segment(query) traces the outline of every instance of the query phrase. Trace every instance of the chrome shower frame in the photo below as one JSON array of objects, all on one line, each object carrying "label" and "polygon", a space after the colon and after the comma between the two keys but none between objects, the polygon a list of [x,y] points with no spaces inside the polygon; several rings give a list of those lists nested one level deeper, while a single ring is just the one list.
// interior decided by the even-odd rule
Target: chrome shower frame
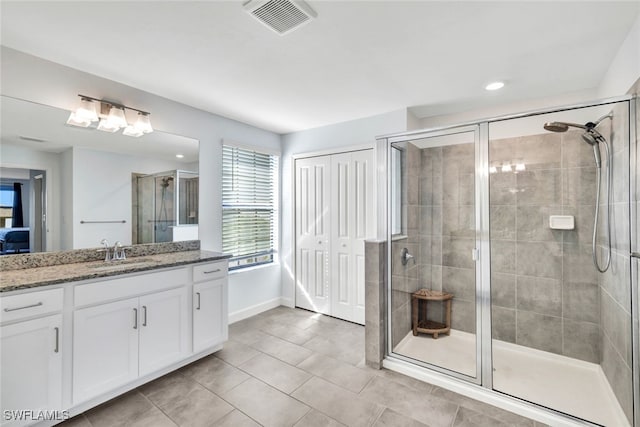
[{"label": "chrome shower frame", "polygon": [[[476,284],[477,320],[476,329],[479,333],[476,346],[477,380],[440,367],[435,367],[426,363],[417,363],[413,360],[393,352],[391,336],[392,332],[391,317],[391,268],[386,269],[386,347],[383,365],[388,368],[450,386],[457,391],[469,394],[478,399],[527,414],[537,414],[558,421],[562,420],[581,425],[595,425],[581,419],[495,391],[492,386],[491,289],[489,225],[489,124],[498,122],[584,108],[627,102],[629,114],[630,150],[629,164],[631,181],[629,187],[631,252],[629,256],[630,263],[629,267],[632,304],[632,369],[634,390],[640,390],[640,293],[638,286],[640,271],[640,257],[638,205],[640,201],[640,149],[636,146],[638,142],[636,124],[637,111],[640,101],[633,96],[623,96],[594,101],[486,118],[449,125],[418,130],[377,136],[376,149],[383,152],[376,154],[379,159],[378,189],[381,193],[378,198],[385,206],[378,205],[378,238],[387,240],[387,265],[391,265],[391,204],[386,202],[391,192],[391,181],[387,173],[390,169],[390,152],[392,143],[406,142],[425,137],[454,132],[458,129],[475,127],[478,131],[476,145],[476,201],[477,249],[481,249],[475,277],[481,282]],[[640,427],[640,391],[634,394],[634,426]],[[416,366],[429,369],[429,371],[419,370]]]}]

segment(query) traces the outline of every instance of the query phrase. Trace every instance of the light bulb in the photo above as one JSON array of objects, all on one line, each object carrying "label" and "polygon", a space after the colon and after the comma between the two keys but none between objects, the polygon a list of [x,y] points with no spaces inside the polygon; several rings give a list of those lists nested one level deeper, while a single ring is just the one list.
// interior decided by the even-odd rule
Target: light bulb
[{"label": "light bulb", "polygon": [[86,128],[90,126],[91,122],[92,121],[81,118],[77,116],[76,112],[71,112],[71,113],[66,123],[70,125]]},{"label": "light bulb", "polygon": [[76,117],[83,120],[87,120],[91,122],[95,122],[99,120],[99,118],[96,109],[95,103],[90,99],[82,98],[80,107],[76,111]]},{"label": "light bulb", "polygon": [[490,174],[493,174],[497,172],[497,167],[495,166],[490,166],[489,171]]},{"label": "light bulb", "polygon": [[517,163],[515,167],[515,170],[519,172],[527,170],[524,163]]},{"label": "light bulb", "polygon": [[149,114],[140,112],[138,112],[138,116],[137,120],[135,124],[135,128],[144,133],[149,133],[153,132],[153,129],[150,123],[150,121]]},{"label": "light bulb", "polygon": [[504,163],[501,169],[502,172],[511,172],[512,170],[511,165],[508,163]]},{"label": "light bulb", "polygon": [[113,123],[108,119],[101,119],[98,125],[97,129],[103,131],[112,133],[116,132],[120,129],[119,126],[113,125]]},{"label": "light bulb", "polygon": [[139,137],[143,135],[144,133],[140,130],[138,129],[134,126],[128,125],[123,131],[123,135],[135,137]]},{"label": "light bulb", "polygon": [[111,127],[123,128],[128,125],[126,119],[124,109],[115,106],[111,106],[107,119]]}]

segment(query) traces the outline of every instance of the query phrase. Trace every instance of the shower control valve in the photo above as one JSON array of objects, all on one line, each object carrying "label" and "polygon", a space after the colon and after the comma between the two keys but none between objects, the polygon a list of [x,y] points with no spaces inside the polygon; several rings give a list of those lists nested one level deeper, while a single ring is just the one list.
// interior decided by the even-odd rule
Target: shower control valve
[{"label": "shower control valve", "polygon": [[416,263],[414,256],[410,254],[407,248],[403,248],[401,252],[401,261],[403,266],[405,266],[408,264],[409,260],[413,260],[414,264]]}]

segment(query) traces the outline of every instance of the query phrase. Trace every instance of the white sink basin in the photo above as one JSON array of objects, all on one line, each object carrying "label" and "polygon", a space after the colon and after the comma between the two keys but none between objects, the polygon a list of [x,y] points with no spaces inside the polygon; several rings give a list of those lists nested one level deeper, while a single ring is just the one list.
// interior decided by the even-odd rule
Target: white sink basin
[{"label": "white sink basin", "polygon": [[101,271],[114,271],[146,266],[153,264],[155,261],[151,259],[139,259],[135,260],[131,260],[117,261],[108,262],[90,267],[94,270]]}]

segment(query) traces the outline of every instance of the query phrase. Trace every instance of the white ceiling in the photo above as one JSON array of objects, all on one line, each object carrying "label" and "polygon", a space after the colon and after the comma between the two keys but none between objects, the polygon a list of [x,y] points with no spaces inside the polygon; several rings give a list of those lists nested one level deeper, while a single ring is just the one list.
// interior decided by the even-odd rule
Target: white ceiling
[{"label": "white ceiling", "polygon": [[[319,14],[315,21],[281,38],[243,12],[242,1],[116,2],[97,1],[83,2],[1,2],[1,33],[3,45],[215,113],[280,133],[295,131],[410,107],[418,117],[468,110],[473,108],[594,88],[599,84],[640,9],[640,2],[585,1],[557,2],[309,1],[309,5]],[[485,92],[484,85],[498,78],[507,82],[506,87],[496,93]]]}]

